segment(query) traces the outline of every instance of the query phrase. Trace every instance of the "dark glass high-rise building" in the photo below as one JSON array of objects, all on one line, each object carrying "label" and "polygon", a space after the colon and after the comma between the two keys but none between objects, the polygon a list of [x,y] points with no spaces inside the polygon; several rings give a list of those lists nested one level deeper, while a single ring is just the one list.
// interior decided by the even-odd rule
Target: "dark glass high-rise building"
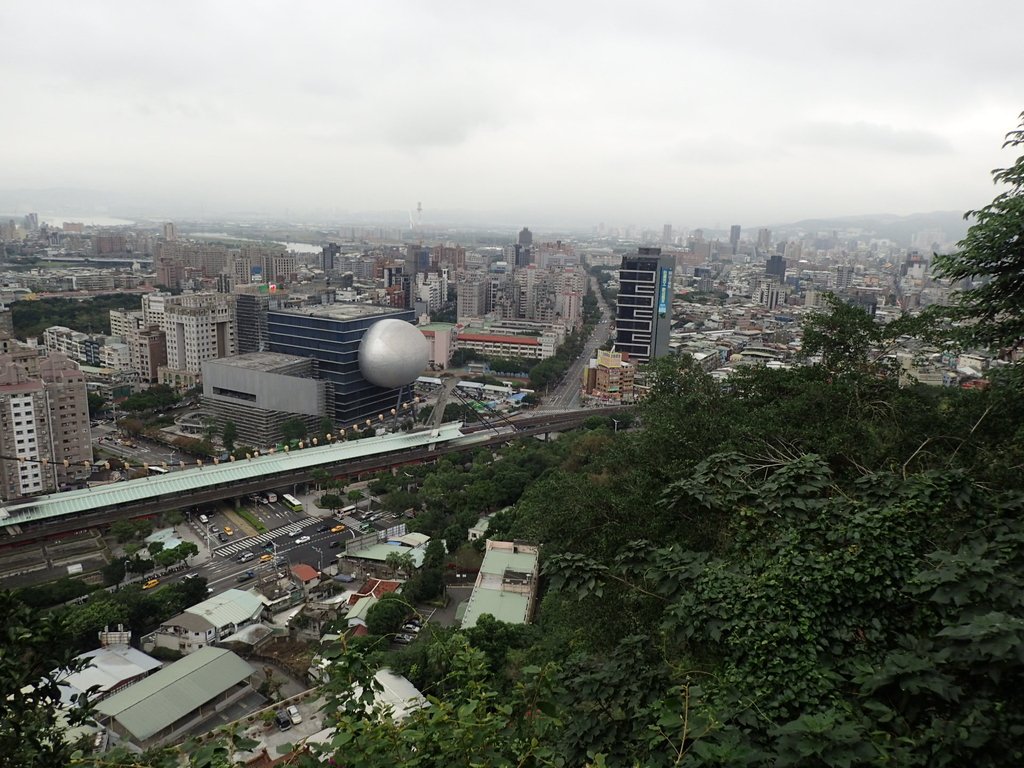
[{"label": "dark glass high-rise building", "polygon": [[335,243],[330,243],[322,247],[322,267],[325,272],[333,271],[335,267],[335,257],[341,254],[341,249],[339,245]]},{"label": "dark glass high-rise building", "polygon": [[766,260],[766,275],[776,278],[780,284],[785,282],[787,263],[785,259],[780,254],[773,254]]},{"label": "dark glass high-rise building", "polygon": [[328,409],[337,426],[346,428],[355,423],[387,413],[398,403],[399,390],[375,386],[363,377],[359,369],[358,350],[364,334],[376,322],[385,318],[394,318],[414,322],[415,314],[412,310],[393,310],[383,307],[349,304],[332,304],[315,307],[269,311],[267,325],[271,351],[315,359],[317,377],[331,383],[333,391],[328,394]]},{"label": "dark glass high-rise building", "polygon": [[519,233],[518,238],[518,244],[527,247],[532,246],[533,236],[531,232],[528,228],[524,227]]},{"label": "dark glass high-rise building", "polygon": [[620,288],[617,299],[615,351],[628,353],[631,362],[642,363],[668,353],[672,315],[672,289],[674,260],[661,254],[661,249],[641,247],[636,255],[623,256],[619,273]]},{"label": "dark glass high-rise building", "polygon": [[730,229],[730,242],[731,250],[734,255],[737,253],[739,241],[740,241],[741,229],[740,225],[732,225]]}]

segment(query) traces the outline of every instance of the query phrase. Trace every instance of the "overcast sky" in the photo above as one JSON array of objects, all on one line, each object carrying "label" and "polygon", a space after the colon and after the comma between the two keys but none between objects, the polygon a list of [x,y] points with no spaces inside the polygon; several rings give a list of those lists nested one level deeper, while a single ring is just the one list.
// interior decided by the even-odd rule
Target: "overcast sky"
[{"label": "overcast sky", "polygon": [[807,217],[968,209],[986,204],[995,194],[989,171],[1014,159],[999,146],[1024,109],[1024,68],[1020,53],[1024,0],[868,0],[846,3],[803,1],[542,2],[172,2],[0,1],[0,189],[85,188],[171,210],[300,212],[409,210],[422,200],[425,223],[440,211],[480,211],[514,222],[674,224],[679,227],[783,222]]}]

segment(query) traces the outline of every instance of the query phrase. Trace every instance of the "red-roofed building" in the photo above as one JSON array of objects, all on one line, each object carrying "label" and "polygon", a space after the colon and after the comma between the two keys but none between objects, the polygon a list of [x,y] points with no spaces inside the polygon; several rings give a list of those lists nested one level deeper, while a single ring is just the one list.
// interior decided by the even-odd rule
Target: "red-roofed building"
[{"label": "red-roofed building", "polygon": [[311,566],[303,563],[299,563],[291,567],[291,574],[302,583],[303,588],[306,592],[320,584],[320,574]]},{"label": "red-roofed building", "polygon": [[371,596],[379,599],[385,594],[397,592],[401,586],[403,582],[392,580],[372,579],[368,579],[357,592],[349,597],[349,605],[353,605],[360,599],[364,597]]},{"label": "red-roofed building", "polygon": [[460,332],[455,345],[459,349],[468,349],[485,356],[494,357],[516,357],[530,359],[542,359],[554,355],[555,340],[554,336],[547,337],[486,334]]}]

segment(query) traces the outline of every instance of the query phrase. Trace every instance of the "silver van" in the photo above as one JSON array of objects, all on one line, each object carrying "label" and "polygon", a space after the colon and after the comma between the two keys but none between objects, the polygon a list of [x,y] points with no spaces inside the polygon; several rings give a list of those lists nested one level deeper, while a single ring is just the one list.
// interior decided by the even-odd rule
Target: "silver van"
[{"label": "silver van", "polygon": [[242,553],[239,557],[237,561],[244,563],[249,561],[255,558],[255,555],[252,551]]},{"label": "silver van", "polygon": [[198,518],[201,524],[208,524],[209,520],[209,518],[204,514],[200,514]]}]

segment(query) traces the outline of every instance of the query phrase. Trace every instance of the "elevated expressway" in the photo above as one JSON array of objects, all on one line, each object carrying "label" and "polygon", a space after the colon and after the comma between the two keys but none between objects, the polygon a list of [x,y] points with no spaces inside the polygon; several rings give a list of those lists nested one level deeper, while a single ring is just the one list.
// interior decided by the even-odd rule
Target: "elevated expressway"
[{"label": "elevated expressway", "polygon": [[517,437],[543,434],[575,428],[590,416],[615,414],[620,408],[611,407],[562,412],[552,412],[519,419],[498,428],[476,427],[463,428],[463,423],[451,423],[407,433],[393,433],[361,440],[335,443],[205,466],[74,491],[46,495],[0,507],[0,547],[22,544],[128,519],[235,498],[267,489],[307,483],[319,469],[337,478],[354,478],[397,466],[430,462],[448,453],[502,444]]}]

